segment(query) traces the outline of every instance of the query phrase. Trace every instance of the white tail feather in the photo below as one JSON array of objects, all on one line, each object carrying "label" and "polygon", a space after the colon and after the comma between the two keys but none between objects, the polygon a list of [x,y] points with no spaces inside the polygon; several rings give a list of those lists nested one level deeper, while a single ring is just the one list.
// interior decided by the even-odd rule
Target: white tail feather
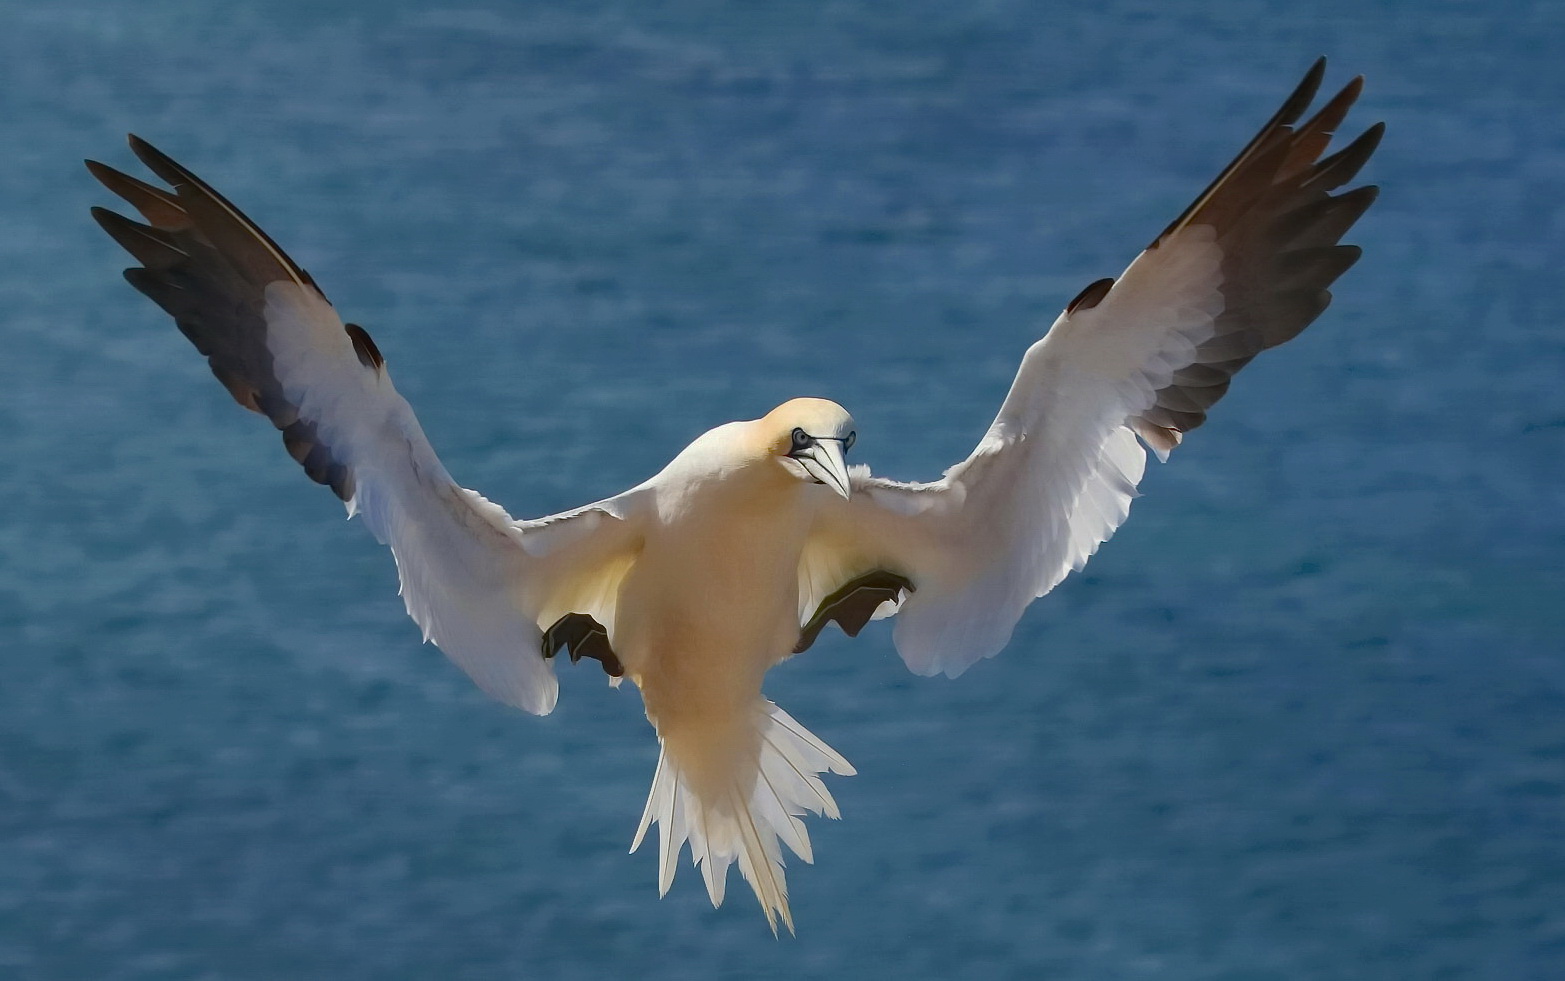
[{"label": "white tail feather", "polygon": [[665,895],[673,880],[680,851],[689,840],[693,863],[700,867],[713,906],[723,902],[728,867],[737,859],[742,876],[752,887],[775,934],[779,918],[793,932],[779,840],[804,862],[813,862],[813,852],[801,817],[807,812],[839,818],[837,805],[817,774],[828,771],[845,776],[856,773],[851,764],[770,701],[758,700],[753,717],[758,731],[758,755],[750,768],[729,783],[725,792],[698,796],[691,781],[682,778],[680,761],[672,756],[665,740],[647,802],[630,851],[637,851],[654,820],[660,825],[659,893]]}]

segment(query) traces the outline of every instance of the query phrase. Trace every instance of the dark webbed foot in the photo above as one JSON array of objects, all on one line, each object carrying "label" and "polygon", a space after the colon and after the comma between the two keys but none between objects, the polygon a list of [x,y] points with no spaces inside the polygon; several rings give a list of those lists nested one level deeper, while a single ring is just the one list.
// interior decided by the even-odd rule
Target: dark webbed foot
[{"label": "dark webbed foot", "polygon": [[824,599],[815,613],[801,630],[800,638],[794,649],[795,654],[802,653],[812,645],[828,621],[835,620],[848,637],[856,637],[882,603],[897,600],[903,591],[912,593],[916,589],[908,578],[883,570],[874,570],[850,581]]},{"label": "dark webbed foot", "polygon": [[569,613],[557,620],[543,635],[541,647],[542,656],[547,659],[554,657],[562,648],[567,649],[571,661],[575,663],[584,657],[598,660],[609,677],[620,678],[624,673],[623,667],[610,645],[606,629],[590,615],[579,613]]}]

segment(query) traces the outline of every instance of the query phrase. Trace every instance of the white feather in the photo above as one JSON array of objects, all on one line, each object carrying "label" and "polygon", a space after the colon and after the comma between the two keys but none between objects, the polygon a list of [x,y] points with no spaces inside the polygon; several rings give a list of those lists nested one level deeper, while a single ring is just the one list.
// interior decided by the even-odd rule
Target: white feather
[{"label": "white feather", "polygon": [[563,612],[588,612],[612,631],[616,588],[628,565],[625,555],[633,546],[634,493],[551,518],[517,524],[501,507],[456,484],[433,451],[409,405],[396,391],[386,370],[364,370],[335,311],[318,292],[291,282],[276,282],[266,288],[267,341],[276,374],[287,395],[337,457],[352,470],[355,488],[348,514],[361,516],[377,539],[392,548],[398,570],[401,596],[427,641],[435,643],[487,693],[506,703],[540,715],[553,710],[559,688],[551,662],[540,657],[541,631]]},{"label": "white feather", "polygon": [[742,877],[752,886],[775,933],[779,921],[793,932],[780,841],[805,862],[813,862],[813,851],[801,816],[810,812],[836,819],[840,816],[837,804],[818,776],[822,772],[853,775],[850,763],[775,705],[761,698],[750,713],[758,737],[756,759],[742,771],[749,776],[729,782],[726,793],[703,800],[681,776],[681,765],[665,739],[643,816],[630,849],[638,850],[652,821],[660,825],[659,894],[666,893],[677,867],[679,851],[687,839],[714,907],[724,900],[727,868],[737,860]]},{"label": "white feather", "polygon": [[1145,453],[1128,424],[1214,332],[1215,317],[1222,311],[1220,252],[1209,227],[1191,225],[1139,257],[1097,306],[1062,314],[1045,337],[1031,347],[993,424],[970,456],[932,484],[900,484],[854,469],[852,499],[823,507],[800,562],[803,616],[845,581],[876,567],[903,574],[917,585],[898,608],[894,641],[907,666],[916,673],[957,675],[1005,646],[1024,609],[1089,559],[1125,519],[1145,468]]}]

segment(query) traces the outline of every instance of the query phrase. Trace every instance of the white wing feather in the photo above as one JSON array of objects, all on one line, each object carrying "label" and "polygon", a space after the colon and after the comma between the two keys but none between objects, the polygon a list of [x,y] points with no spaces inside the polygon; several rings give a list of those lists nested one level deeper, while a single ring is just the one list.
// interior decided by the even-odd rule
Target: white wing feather
[{"label": "white wing feather", "polygon": [[613,556],[628,549],[631,536],[625,523],[627,496],[558,516],[519,524],[500,506],[455,483],[434,452],[408,403],[397,393],[386,370],[363,371],[332,307],[317,291],[291,283],[273,283],[267,290],[267,341],[277,378],[303,418],[312,419],[323,442],[354,474],[354,493],[347,503],[349,515],[360,514],[378,540],[393,550],[406,609],[422,630],[490,696],[538,715],[552,711],[559,690],[551,662],[540,657],[541,628],[566,611],[590,613],[613,632],[612,598],[619,571]]},{"label": "white wing feather", "polygon": [[142,264],[126,271],[128,279],[172,315],[240,405],[267,416],[283,433],[285,445],[312,479],[329,485],[394,553],[406,608],[425,633],[487,692],[508,704],[542,715],[554,707],[558,689],[551,662],[541,656],[541,631],[565,612],[588,613],[613,632],[614,596],[636,546],[634,512],[638,490],[552,518],[515,523],[503,509],[455,483],[440,462],[365,331],[345,325],[311,278],[246,217],[198,177],[134,136],[134,152],[174,189],[170,192],[100,164],[88,166],[105,185],[138,208],[148,225],[96,208],[98,222]]},{"label": "white wing feather", "polygon": [[1216,251],[1209,228],[1185,230],[1180,247],[1147,252],[1097,307],[1061,316],[1047,335],[1028,351],[998,416],[972,455],[932,484],[901,484],[854,471],[854,499],[827,505],[807,552],[809,607],[853,574],[878,565],[910,577],[917,589],[900,607],[894,637],[899,652],[914,673],[956,675],[1003,648],[1024,608],[1082,565],[1126,518],[1145,465],[1145,454],[1125,421],[1146,409],[1177,366],[1210,332],[1220,301]]},{"label": "white wing feather", "polygon": [[971,455],[937,482],[905,485],[854,469],[852,499],[824,504],[800,564],[801,619],[807,619],[825,597],[854,577],[879,567],[906,577],[914,585],[897,610],[884,604],[877,614],[898,613],[894,643],[911,670],[956,675],[1004,647],[1025,607],[1083,565],[1125,520],[1146,464],[1139,436],[1163,458],[1225,392],[1231,376],[1259,352],[1294,337],[1328,305],[1330,283],[1357,260],[1358,249],[1337,242],[1374,199],[1373,186],[1329,194],[1354,176],[1379,142],[1378,124],[1336,155],[1318,159],[1361,88],[1356,79],[1307,123],[1293,127],[1318,87],[1324,64],[1318,63],[1280,110],[1206,192],[1114,281],[1100,281],[1083,292],[1028,351],[994,423]]}]

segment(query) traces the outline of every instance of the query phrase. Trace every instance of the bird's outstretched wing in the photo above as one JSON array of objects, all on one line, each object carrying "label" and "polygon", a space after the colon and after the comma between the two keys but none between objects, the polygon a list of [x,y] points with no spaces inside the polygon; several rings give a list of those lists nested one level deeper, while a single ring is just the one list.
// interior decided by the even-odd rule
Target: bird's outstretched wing
[{"label": "bird's outstretched wing", "polygon": [[581,611],[611,626],[614,588],[635,542],[626,496],[539,521],[515,522],[501,507],[456,484],[436,456],[408,403],[396,392],[381,354],[363,327],[343,323],[311,277],[240,211],[198,177],[134,135],[130,148],[171,190],[152,185],[90,160],[91,173],[140,212],[145,224],[104,209],[92,210],[100,225],[141,264],[126,270],[126,279],[171,315],[239,405],[266,416],[281,432],[286,449],[313,480],[329,486],[394,552],[406,607],[425,632],[489,694],[539,715],[552,710],[559,690],[551,663],[540,654],[543,629],[564,613]]},{"label": "bird's outstretched wing", "polygon": [[996,419],[971,455],[933,483],[907,484],[880,479],[856,468],[851,501],[834,500],[823,509],[800,564],[801,622],[815,621],[818,604],[855,578],[878,569],[906,578],[911,586],[876,610],[881,617],[898,611],[894,643],[915,673],[955,675],[1003,648],[1025,607],[1083,564],[1125,519],[1146,462],[1142,441],[1163,460],[1226,391],[1233,375],[1261,351],[1290,340],[1327,308],[1331,283],[1357,260],[1361,250],[1338,242],[1376,197],[1372,185],[1332,194],[1354,177],[1375,149],[1384,129],[1378,123],[1334,155],[1321,157],[1362,86],[1357,78],[1301,126],[1325,70],[1322,59],[1238,157],[1120,276],[1091,284],[1067,306],[1043,339],[1030,347]]}]

